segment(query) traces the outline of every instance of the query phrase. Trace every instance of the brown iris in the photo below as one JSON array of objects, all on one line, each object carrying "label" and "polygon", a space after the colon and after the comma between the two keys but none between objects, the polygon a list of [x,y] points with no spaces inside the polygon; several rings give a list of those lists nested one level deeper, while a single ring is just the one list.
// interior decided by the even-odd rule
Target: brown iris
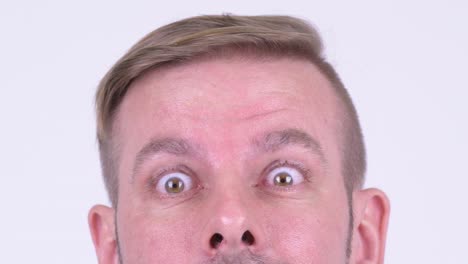
[{"label": "brown iris", "polygon": [[169,193],[179,193],[183,191],[185,186],[184,187],[184,183],[180,178],[174,177],[166,181],[165,186],[166,191]]},{"label": "brown iris", "polygon": [[287,186],[292,185],[293,181],[293,179],[290,174],[289,174],[285,172],[283,172],[276,174],[276,176],[274,178],[274,184],[278,186]]}]

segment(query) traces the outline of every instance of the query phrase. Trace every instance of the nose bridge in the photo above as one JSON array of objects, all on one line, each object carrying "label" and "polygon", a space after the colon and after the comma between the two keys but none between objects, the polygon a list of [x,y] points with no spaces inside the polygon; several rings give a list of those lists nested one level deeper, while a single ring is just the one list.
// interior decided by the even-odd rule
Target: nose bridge
[{"label": "nose bridge", "polygon": [[249,212],[248,203],[249,195],[247,191],[245,190],[246,186],[239,186],[240,184],[227,180],[221,182],[214,193],[214,201],[212,209],[212,225],[217,227],[220,231],[224,231],[228,236],[228,233],[233,233],[247,226],[247,222],[251,220],[249,218],[253,217]]},{"label": "nose bridge", "polygon": [[238,165],[233,164],[227,160],[223,160],[217,169],[217,176],[212,187],[212,192],[214,204],[213,205],[213,210],[216,210],[220,216],[219,220],[223,220],[230,224],[234,224],[239,222],[243,215],[247,214],[247,202],[249,199],[249,187],[241,170]]}]

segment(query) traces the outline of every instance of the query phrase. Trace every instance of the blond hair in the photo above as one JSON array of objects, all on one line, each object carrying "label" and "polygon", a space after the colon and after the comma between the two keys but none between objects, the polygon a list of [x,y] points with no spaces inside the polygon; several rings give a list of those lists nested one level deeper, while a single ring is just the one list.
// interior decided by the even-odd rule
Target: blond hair
[{"label": "blond hair", "polygon": [[262,57],[291,57],[309,60],[316,65],[319,69],[329,80],[343,103],[342,133],[343,137],[342,155],[343,173],[345,177],[345,184],[348,191],[362,185],[365,169],[365,151],[360,127],[355,109],[349,96],[333,67],[326,62],[322,54],[322,42],[318,33],[313,27],[303,20],[288,16],[245,16],[223,15],[210,15],[189,18],[172,23],[155,30],[147,35],[132,47],[107,73],[99,84],[96,96],[97,120],[97,131],[103,176],[110,199],[113,205],[117,205],[118,195],[117,154],[112,142],[112,125],[116,112],[126,93],[131,83],[148,71],[171,65],[187,62],[202,57],[210,56],[215,57],[230,53]]}]

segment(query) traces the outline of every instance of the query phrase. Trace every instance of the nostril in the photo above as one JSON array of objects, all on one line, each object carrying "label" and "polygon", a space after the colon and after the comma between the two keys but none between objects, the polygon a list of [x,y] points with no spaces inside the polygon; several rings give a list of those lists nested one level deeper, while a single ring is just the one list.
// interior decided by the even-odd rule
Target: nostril
[{"label": "nostril", "polygon": [[255,243],[255,239],[251,232],[249,231],[245,231],[241,238],[244,243],[250,246],[254,244]]},{"label": "nostril", "polygon": [[215,249],[217,249],[223,240],[224,239],[222,235],[218,233],[216,233],[211,237],[210,242],[210,246]]}]

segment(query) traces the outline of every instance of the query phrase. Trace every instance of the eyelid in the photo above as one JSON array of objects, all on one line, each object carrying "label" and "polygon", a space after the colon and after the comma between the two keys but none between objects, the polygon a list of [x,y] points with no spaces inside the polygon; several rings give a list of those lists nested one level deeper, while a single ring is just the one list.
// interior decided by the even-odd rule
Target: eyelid
[{"label": "eyelid", "polygon": [[302,164],[295,162],[294,162],[287,160],[276,160],[274,161],[268,165],[263,174],[267,175],[274,170],[281,167],[287,167],[292,168],[297,170],[303,175],[305,179],[308,178],[309,172],[310,170],[306,168]]},{"label": "eyelid", "polygon": [[186,166],[184,165],[175,165],[177,166],[163,168],[157,171],[155,178],[158,180],[164,176],[171,173],[178,173],[176,172],[183,173],[188,175],[192,175],[194,174],[192,170]]}]

